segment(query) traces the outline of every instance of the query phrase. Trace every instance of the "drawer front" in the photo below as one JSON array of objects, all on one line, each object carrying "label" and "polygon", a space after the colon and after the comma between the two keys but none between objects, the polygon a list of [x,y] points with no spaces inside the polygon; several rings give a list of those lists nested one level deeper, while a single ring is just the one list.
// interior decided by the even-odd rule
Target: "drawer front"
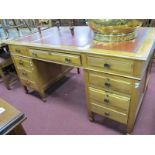
[{"label": "drawer front", "polygon": [[104,70],[102,71],[111,72],[118,72],[118,73],[120,72],[132,75],[133,74],[133,70],[134,62],[131,60],[125,60],[112,58],[106,57],[102,57],[104,58],[98,57],[88,56],[87,60],[88,66],[95,68],[98,68]]},{"label": "drawer front", "polygon": [[99,114],[108,118],[119,122],[125,124],[127,124],[128,115],[114,110],[107,108],[103,106],[98,105],[94,103],[91,103],[91,111],[95,112],[95,113]]},{"label": "drawer front", "polygon": [[102,89],[111,90],[123,93],[130,94],[131,94],[132,88],[132,80],[130,79],[119,77],[109,75],[109,76],[105,74],[101,74],[91,73],[90,71],[89,76],[89,82],[91,86],[95,86],[100,88]]},{"label": "drawer front", "polygon": [[31,60],[26,58],[21,57],[13,56],[13,59],[17,67],[25,68],[30,69],[33,67],[33,64]]},{"label": "drawer front", "polygon": [[30,55],[35,58],[39,58],[48,60],[55,61],[67,64],[81,65],[81,60],[79,55],[75,55],[62,53],[50,52],[46,51],[34,50],[29,50]]},{"label": "drawer front", "polygon": [[37,90],[38,88],[37,84],[33,81],[28,80],[21,78],[20,79],[20,80],[23,85],[31,88]]},{"label": "drawer front", "polygon": [[16,45],[18,46],[12,45],[11,46],[10,44],[9,49],[12,53],[26,55],[27,57],[28,53],[28,48],[27,48],[23,46],[20,46]]},{"label": "drawer front", "polygon": [[18,74],[20,78],[28,80],[35,80],[35,74],[31,71],[20,68],[17,68]]},{"label": "drawer front", "polygon": [[124,113],[128,113],[129,106],[130,100],[131,99],[127,97],[114,94],[103,91],[89,87],[89,96],[92,101],[94,101],[99,104],[105,106],[118,109],[121,111],[126,112]]}]

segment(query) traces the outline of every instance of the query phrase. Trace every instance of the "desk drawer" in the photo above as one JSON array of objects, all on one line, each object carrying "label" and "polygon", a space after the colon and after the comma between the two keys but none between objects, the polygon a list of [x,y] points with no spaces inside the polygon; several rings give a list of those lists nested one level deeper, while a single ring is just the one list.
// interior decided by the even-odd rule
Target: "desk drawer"
[{"label": "desk drawer", "polygon": [[26,56],[28,55],[28,49],[27,48],[23,46],[20,46],[16,45],[18,46],[13,45],[9,45],[9,50],[14,53],[17,54],[27,55]]},{"label": "desk drawer", "polygon": [[30,69],[33,67],[33,64],[31,60],[26,58],[21,57],[13,56],[13,59],[17,67],[25,68]]},{"label": "desk drawer", "polygon": [[48,60],[55,61],[68,64],[81,65],[81,60],[79,55],[68,54],[62,53],[51,52],[47,51],[33,50],[29,50],[31,56],[35,58],[39,58]]},{"label": "desk drawer", "polygon": [[20,68],[17,68],[19,76],[20,76],[20,78],[28,80],[34,80],[35,78],[35,74],[31,71]]},{"label": "desk drawer", "polygon": [[37,90],[38,88],[37,84],[33,81],[21,78],[20,79],[20,80],[23,85],[31,88]]},{"label": "desk drawer", "polygon": [[99,114],[108,118],[119,122],[125,124],[127,124],[128,115],[121,112],[116,111],[105,107],[103,106],[98,105],[94,103],[91,103],[91,111],[95,112],[95,113]]},{"label": "desk drawer", "polygon": [[133,70],[134,62],[131,60],[120,59],[107,57],[100,57],[88,56],[87,58],[87,62],[89,67],[97,68],[103,70],[107,72],[120,72],[132,75],[133,74]]},{"label": "desk drawer", "polygon": [[115,108],[120,110],[121,111],[125,111],[123,112],[128,113],[129,106],[130,100],[131,99],[127,97],[114,94],[103,91],[89,87],[89,98],[93,101],[97,102],[100,105],[104,106],[104,105],[110,108]]},{"label": "desk drawer", "polygon": [[131,94],[132,88],[132,80],[130,79],[120,77],[116,76],[109,75],[105,74],[98,74],[93,72],[89,72],[89,83],[91,86],[95,86],[100,88],[102,89],[111,90],[123,93],[130,94]]}]

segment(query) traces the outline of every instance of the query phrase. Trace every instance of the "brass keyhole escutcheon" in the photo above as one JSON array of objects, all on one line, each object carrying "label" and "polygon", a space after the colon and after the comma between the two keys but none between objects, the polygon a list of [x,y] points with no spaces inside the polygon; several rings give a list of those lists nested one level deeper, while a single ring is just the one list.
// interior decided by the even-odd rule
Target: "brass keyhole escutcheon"
[{"label": "brass keyhole escutcheon", "polygon": [[108,104],[109,103],[109,99],[104,99],[104,103]]},{"label": "brass keyhole escutcheon", "polygon": [[24,65],[24,64],[20,59],[19,63],[20,65]]},{"label": "brass keyhole escutcheon", "polygon": [[37,53],[31,53],[36,57],[37,57]]},{"label": "brass keyhole escutcheon", "polygon": [[106,82],[103,84],[107,87],[110,87],[112,85],[110,83]]},{"label": "brass keyhole escutcheon", "polygon": [[21,51],[18,49],[16,49],[16,52],[20,53]]},{"label": "brass keyhole escutcheon", "polygon": [[106,63],[104,64],[104,68],[110,68],[110,64]]}]

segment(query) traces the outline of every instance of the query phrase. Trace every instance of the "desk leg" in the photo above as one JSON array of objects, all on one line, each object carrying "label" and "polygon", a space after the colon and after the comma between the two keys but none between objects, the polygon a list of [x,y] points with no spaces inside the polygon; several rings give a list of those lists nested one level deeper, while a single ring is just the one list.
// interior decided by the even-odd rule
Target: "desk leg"
[{"label": "desk leg", "polygon": [[47,100],[46,95],[44,90],[41,90],[39,93],[40,97],[43,102],[46,102]]},{"label": "desk leg", "polygon": [[19,124],[16,128],[9,133],[9,135],[26,135],[26,132],[23,127],[22,124]]},{"label": "desk leg", "polygon": [[87,95],[86,99],[87,97],[87,103],[86,101],[87,105],[87,108],[89,121],[93,122],[94,120],[94,112],[91,111],[90,106],[89,96],[88,93],[89,95],[88,86],[88,80],[89,82],[88,75],[88,71],[86,70],[84,70],[84,73],[85,85],[86,97]]},{"label": "desk leg", "polygon": [[92,112],[90,112],[88,113],[89,121],[94,122],[95,121],[94,117],[94,113]]},{"label": "desk leg", "polygon": [[10,90],[11,89],[9,85],[9,82],[3,72],[2,68],[0,68],[0,74],[7,89]]},{"label": "desk leg", "polygon": [[80,74],[80,68],[77,68],[77,73]]},{"label": "desk leg", "polygon": [[24,86],[25,93],[28,94],[29,94],[29,92],[26,86]]}]

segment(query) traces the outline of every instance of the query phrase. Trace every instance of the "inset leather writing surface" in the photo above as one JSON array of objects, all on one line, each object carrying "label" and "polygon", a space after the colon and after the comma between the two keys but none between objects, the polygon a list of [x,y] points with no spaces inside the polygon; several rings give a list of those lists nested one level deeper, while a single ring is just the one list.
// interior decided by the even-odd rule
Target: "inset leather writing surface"
[{"label": "inset leather writing surface", "polygon": [[35,43],[41,44],[58,45],[64,45],[69,46],[84,47],[86,45],[90,44],[92,40],[93,36],[93,32],[87,27],[81,27],[79,26],[74,28],[74,34],[72,34],[70,29],[68,28],[70,27],[60,27],[59,29],[56,27],[51,28],[43,31],[41,31],[41,35],[39,32],[33,34],[29,36],[24,37],[16,41],[19,41],[17,42]]},{"label": "inset leather writing surface", "polygon": [[142,27],[137,30],[137,36],[134,40],[122,42],[97,42],[93,40],[93,33],[91,29],[87,26],[78,26],[74,27],[74,34],[72,34],[70,28],[68,27],[60,27],[59,29],[56,27],[54,27],[41,31],[41,33],[38,32],[21,38],[17,40],[16,41],[16,42],[21,43],[25,43],[30,45],[34,43],[40,45],[49,45],[53,46],[55,45],[58,47],[62,47],[63,45],[65,50],[65,46],[70,47],[72,47],[73,50],[78,48],[86,50],[98,49],[103,50],[117,51],[121,52],[122,50],[122,54],[127,52],[130,53],[135,53],[139,52],[139,48],[143,45],[146,38],[151,29],[149,28],[142,28]]},{"label": "inset leather writing surface", "polygon": [[126,52],[124,51],[129,52],[137,53],[138,51],[138,50],[144,41],[149,30],[150,29],[139,28],[139,31],[138,29],[136,34],[137,36],[134,40],[121,42],[108,42],[102,43],[96,42],[94,41],[91,47],[94,48],[104,49],[109,50],[121,51]]}]

